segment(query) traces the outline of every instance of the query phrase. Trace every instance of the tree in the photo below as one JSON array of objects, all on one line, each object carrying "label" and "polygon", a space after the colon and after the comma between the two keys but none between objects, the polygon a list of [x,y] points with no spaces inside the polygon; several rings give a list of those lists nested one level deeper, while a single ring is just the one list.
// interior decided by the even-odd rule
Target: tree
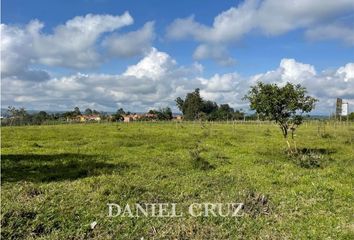
[{"label": "tree", "polygon": [[148,111],[148,114],[152,114],[156,116],[152,117],[148,117],[143,119],[144,120],[149,120],[153,119],[160,120],[171,120],[173,117],[171,108],[167,107],[163,108],[159,108],[159,110],[152,109]]},{"label": "tree", "polygon": [[88,108],[84,111],[85,115],[92,115],[93,113],[93,111],[89,108]]},{"label": "tree", "polygon": [[185,119],[188,120],[194,120],[199,118],[200,111],[201,113],[202,111],[203,105],[203,101],[200,95],[199,89],[197,87],[194,92],[190,93],[188,93],[185,99],[186,100],[184,100],[179,97],[176,100],[176,104],[179,109],[183,114]]},{"label": "tree", "polygon": [[233,119],[234,111],[233,107],[232,109],[228,104],[221,104],[218,110],[218,119],[225,120],[229,120]]},{"label": "tree", "polygon": [[199,93],[199,89],[197,89],[193,92],[187,94],[185,100],[179,97],[176,100],[176,104],[179,109],[184,115],[184,119],[189,120],[195,120],[195,119],[212,121],[217,120],[226,120],[243,119],[244,113],[238,110],[236,111],[227,104],[221,104],[220,106],[215,102],[208,100],[203,100]]},{"label": "tree", "polygon": [[37,124],[41,124],[47,120],[50,119],[50,115],[48,115],[45,111],[41,111],[36,114],[33,114],[33,116],[32,123]]},{"label": "tree", "polygon": [[159,111],[157,111],[158,120],[171,120],[173,118],[172,113],[172,112],[171,108],[167,107],[163,108],[160,108]]},{"label": "tree", "polygon": [[240,110],[236,110],[233,115],[233,120],[243,120],[245,116],[245,114],[242,110],[242,109]]},{"label": "tree", "polygon": [[205,100],[207,101],[203,101],[203,103],[201,111],[207,114],[211,114],[213,112],[217,111],[219,107],[218,106],[216,102],[211,102],[213,101]]},{"label": "tree", "polygon": [[124,113],[126,112],[122,109],[124,108],[119,108],[121,109],[118,109],[116,113],[122,115],[126,114]]},{"label": "tree", "polygon": [[115,114],[112,115],[112,120],[115,121],[123,121],[124,119],[123,115],[125,115],[125,110],[124,112],[123,108],[121,108],[117,110]]},{"label": "tree", "polygon": [[23,108],[16,109],[16,108],[12,106],[8,106],[7,113],[9,116],[11,120],[10,123],[10,125],[17,124],[22,124],[24,120],[28,119],[29,115],[26,110],[22,107]]},{"label": "tree", "polygon": [[[288,133],[291,132],[292,139],[294,140],[294,136],[296,129],[303,123],[303,114],[309,112],[315,108],[315,104],[318,100],[310,96],[307,96],[306,88],[302,87],[300,84],[296,85],[289,83],[282,87],[275,84],[266,84],[259,82],[254,86],[252,86],[245,98],[250,101],[250,108],[256,111],[256,113],[265,118],[274,121],[278,124],[287,143],[289,151],[292,152],[290,144],[288,140]],[[294,149],[296,152],[296,142],[294,141]]]},{"label": "tree", "polygon": [[74,116],[82,115],[81,114],[79,107],[75,107],[73,113]]},{"label": "tree", "polygon": [[348,115],[348,119],[352,121],[354,120],[354,112],[352,112]]}]

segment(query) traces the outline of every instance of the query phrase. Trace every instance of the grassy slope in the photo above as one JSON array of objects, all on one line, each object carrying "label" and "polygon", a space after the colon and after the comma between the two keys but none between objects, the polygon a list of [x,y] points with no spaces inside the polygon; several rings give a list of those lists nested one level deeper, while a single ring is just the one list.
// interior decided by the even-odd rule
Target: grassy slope
[{"label": "grassy slope", "polygon": [[[202,126],[198,124],[135,123],[114,125],[97,124],[81,125],[16,127],[2,129],[2,211],[1,218],[3,238],[82,239],[86,238],[109,239],[153,239],[191,239],[268,239],[296,239],[315,238],[350,239],[353,235],[353,150],[354,126],[326,126],[326,130],[315,125],[301,126],[298,132],[299,147],[329,150],[325,155],[326,160],[321,168],[305,169],[293,163],[284,153],[284,142],[277,127],[272,125],[217,124]],[[180,218],[107,218],[107,202],[122,204],[140,202],[172,202],[185,206],[195,202],[245,202],[249,210],[246,216],[239,218],[225,218],[219,217],[197,218],[190,217]],[[198,145],[201,157],[212,165],[215,169],[203,170],[193,167],[190,151]],[[267,195],[268,202],[260,203],[256,196]],[[98,224],[92,232],[88,226],[96,220]],[[324,138],[319,135],[319,130],[328,133]]]}]

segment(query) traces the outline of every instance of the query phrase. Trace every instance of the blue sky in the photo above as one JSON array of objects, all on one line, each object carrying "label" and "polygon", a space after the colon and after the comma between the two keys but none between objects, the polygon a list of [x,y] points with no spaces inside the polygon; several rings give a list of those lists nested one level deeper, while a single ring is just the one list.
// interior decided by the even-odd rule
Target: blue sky
[{"label": "blue sky", "polygon": [[[354,94],[349,89],[353,87],[354,69],[354,2],[349,0],[279,1],[272,0],[256,1],[205,0],[201,1],[164,1],[160,0],[138,1],[83,0],[79,1],[5,0],[2,4],[2,105],[11,105],[45,109],[69,109],[75,106],[99,108],[103,110],[113,110],[123,105],[131,111],[140,111],[167,105],[174,106],[173,99],[197,87],[201,88],[203,96],[219,102],[229,103],[236,108],[245,108],[247,104],[239,100],[255,79],[281,83],[288,81],[304,84],[322,101],[316,112],[326,114],[334,97],[344,97],[351,103]],[[106,30],[96,32],[89,29],[80,40],[79,29],[88,27],[93,21]],[[67,23],[72,20],[81,26],[72,28]],[[318,91],[319,86],[326,86],[326,91]],[[129,16],[124,20],[122,15],[126,12]],[[143,86],[137,90],[130,85]],[[115,18],[110,24],[108,15]],[[151,69],[157,69],[153,74]]]}]

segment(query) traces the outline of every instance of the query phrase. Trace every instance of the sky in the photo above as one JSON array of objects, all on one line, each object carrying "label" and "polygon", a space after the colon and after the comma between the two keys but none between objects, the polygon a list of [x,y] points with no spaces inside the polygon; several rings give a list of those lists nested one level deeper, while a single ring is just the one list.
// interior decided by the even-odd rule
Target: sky
[{"label": "sky", "polygon": [[287,82],[300,84],[306,87],[309,94],[319,99],[313,114],[329,115],[335,111],[335,99],[339,97],[349,104],[350,111],[354,111],[354,0],[248,0],[242,1],[220,0],[173,1],[153,0],[146,1],[132,0],[128,1],[112,0],[31,0],[2,0],[1,18],[1,102],[3,109],[9,105],[34,110],[69,110],[77,106],[81,109],[91,108],[103,111],[114,111],[121,107],[132,112],[144,112],[150,109],[169,106],[176,112],[175,99],[198,88],[205,99],[229,104],[236,109],[248,110],[248,103],[242,99],[250,87],[259,81],[283,85]]}]

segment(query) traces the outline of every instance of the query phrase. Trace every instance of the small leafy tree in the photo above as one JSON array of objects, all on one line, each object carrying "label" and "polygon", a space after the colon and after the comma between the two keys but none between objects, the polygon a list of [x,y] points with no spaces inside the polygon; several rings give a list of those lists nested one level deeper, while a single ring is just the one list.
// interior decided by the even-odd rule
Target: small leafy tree
[{"label": "small leafy tree", "polygon": [[295,146],[294,150],[297,151],[296,147],[296,143],[294,140],[294,134],[296,130],[303,122],[303,114],[309,112],[315,108],[315,104],[318,100],[310,96],[307,96],[306,88],[302,87],[300,84],[296,85],[289,83],[282,87],[275,84],[267,84],[259,82],[254,86],[252,86],[245,98],[250,101],[250,108],[262,117],[276,122],[281,129],[283,136],[287,143],[289,151],[292,152],[291,146],[288,140],[288,135],[290,131]]},{"label": "small leafy tree", "polygon": [[27,120],[28,120],[29,116],[29,115],[26,110],[22,107],[23,108],[18,108],[18,109],[12,106],[8,106],[7,113],[11,120],[10,121],[10,125],[16,124],[14,125],[20,125]]}]

